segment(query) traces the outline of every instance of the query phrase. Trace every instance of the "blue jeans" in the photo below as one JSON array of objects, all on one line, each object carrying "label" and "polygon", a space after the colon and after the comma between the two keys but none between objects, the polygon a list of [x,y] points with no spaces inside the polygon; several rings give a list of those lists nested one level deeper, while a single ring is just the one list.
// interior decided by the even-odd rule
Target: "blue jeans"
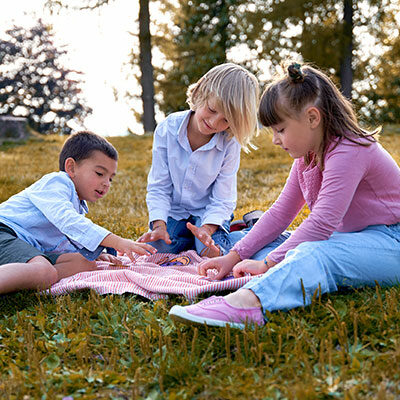
[{"label": "blue jeans", "polygon": [[[242,288],[251,289],[260,300],[264,311],[286,310],[305,305],[309,305],[315,292],[321,290],[320,294],[337,291],[338,286],[354,287],[374,286],[376,281],[381,285],[397,285],[400,281],[400,223],[390,225],[378,225],[370,226],[361,231],[346,233],[334,232],[328,240],[309,242],[304,242],[286,253],[285,259],[262,275],[255,277]],[[262,260],[276,247],[289,237],[290,233],[286,232],[275,241],[271,243],[255,254],[252,258]],[[233,242],[241,236],[235,232],[230,235]],[[303,287],[305,292],[303,296]]]},{"label": "blue jeans", "polygon": [[[168,216],[167,225],[167,231],[171,240],[171,244],[166,244],[162,239],[154,242],[149,242],[149,244],[156,248],[161,253],[172,253],[176,254],[185,251],[195,249],[199,255],[207,255],[205,251],[205,245],[198,240],[186,226],[187,222],[189,222],[198,227],[201,227],[201,222],[200,217],[190,216],[188,219],[176,220]],[[230,220],[228,220],[223,223],[222,227],[218,227],[217,231],[211,236],[217,246],[219,246],[223,254],[226,254],[231,249],[232,245],[229,235]]]}]

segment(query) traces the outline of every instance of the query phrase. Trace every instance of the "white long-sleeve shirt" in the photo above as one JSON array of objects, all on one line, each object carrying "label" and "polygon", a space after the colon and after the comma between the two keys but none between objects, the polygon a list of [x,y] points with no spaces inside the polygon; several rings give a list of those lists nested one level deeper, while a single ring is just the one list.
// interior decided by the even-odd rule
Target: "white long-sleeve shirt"
[{"label": "white long-sleeve shirt", "polygon": [[79,251],[87,258],[96,258],[104,247],[99,245],[110,232],[89,220],[85,215],[88,211],[86,202],[79,199],[73,182],[66,172],[54,172],[46,175],[27,188],[0,204],[0,222],[14,230],[19,238],[25,241],[46,254],[51,253],[59,254]]},{"label": "white long-sleeve shirt", "polygon": [[148,179],[147,194],[146,199],[149,212],[149,221],[162,220],[166,222],[169,216],[177,220],[186,219],[191,215],[201,217],[202,225],[207,224],[221,225],[225,220],[229,220],[236,206],[237,192],[237,173],[240,162],[240,144],[226,132],[216,133],[209,142],[193,152],[187,138],[187,128],[191,111],[172,113],[163,122],[158,125],[154,134],[152,164]]}]

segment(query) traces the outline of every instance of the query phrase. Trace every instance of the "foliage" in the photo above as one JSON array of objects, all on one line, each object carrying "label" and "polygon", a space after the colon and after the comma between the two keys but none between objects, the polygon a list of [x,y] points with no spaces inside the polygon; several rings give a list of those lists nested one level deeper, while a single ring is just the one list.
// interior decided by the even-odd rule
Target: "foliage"
[{"label": "foliage", "polygon": [[55,47],[52,36],[51,27],[44,25],[40,19],[33,28],[15,27],[7,31],[7,39],[0,41],[0,114],[9,114],[28,117],[29,126],[41,133],[71,133],[67,122],[74,118],[81,120],[92,110],[84,105],[80,92],[78,76],[78,72],[64,67],[61,63],[61,58],[66,52]]},{"label": "foliage", "polygon": [[[398,285],[391,288],[375,288],[337,293],[315,299],[311,306],[269,315],[269,323],[261,329],[240,331],[225,329],[176,325],[166,316],[172,304],[186,304],[184,299],[177,297],[150,303],[134,295],[99,295],[86,291],[58,297],[40,296],[32,292],[22,292],[0,297],[0,397],[6,399],[191,399],[334,399],[394,399],[399,397],[400,361],[400,289]],[[146,230],[145,183],[151,159],[151,137],[109,138],[120,153],[119,170],[108,196],[90,207],[90,218],[118,234],[135,238]],[[270,135],[264,134],[256,140],[259,150],[243,155],[239,175],[239,199],[236,217],[255,208],[264,209],[272,203],[283,186],[292,160],[280,148],[272,146]],[[57,136],[47,136],[20,146],[6,149],[0,147],[0,201],[21,190],[44,174],[57,168],[57,158],[63,139]],[[394,128],[384,128],[382,143],[400,163],[400,135],[392,134]],[[296,226],[308,214],[305,210],[295,222]]]},{"label": "foliage", "polygon": [[249,39],[258,43],[258,59],[268,58],[275,65],[281,63],[282,59],[294,56],[300,57],[305,61],[314,63],[325,70],[329,70],[339,78],[340,69],[349,39],[353,41],[353,66],[357,80],[368,78],[368,71],[358,67],[363,61],[367,63],[375,56],[366,52],[366,45],[362,43],[367,32],[375,45],[386,42],[388,33],[384,28],[388,21],[389,17],[394,15],[398,10],[398,2],[391,2],[387,0],[350,1],[353,12],[353,38],[348,38],[343,18],[344,1],[329,1],[314,0],[307,2],[296,0],[272,1],[265,2],[261,0],[256,2],[254,9],[248,13],[247,20],[243,20],[245,24],[242,29],[246,32],[246,26],[250,26],[252,30]]},{"label": "foliage", "polygon": [[383,43],[386,50],[382,56],[372,65],[365,64],[365,68],[370,70],[370,80],[368,83],[368,88],[363,94],[366,99],[360,101],[365,109],[365,114],[368,115],[370,120],[378,120],[384,123],[397,123],[400,119],[400,104],[399,100],[400,96],[400,30],[396,20],[391,19],[386,22],[387,30],[388,31],[387,38]]},{"label": "foliage", "polygon": [[164,11],[172,15],[173,24],[159,25],[159,33],[154,38],[154,42],[162,53],[167,57],[168,63],[162,68],[156,70],[157,77],[156,86],[157,92],[162,94],[162,100],[159,105],[161,110],[167,114],[187,108],[186,104],[186,92],[189,85],[195,82],[210,69],[216,65],[226,62],[227,58],[227,52],[239,42],[241,37],[236,24],[241,17],[240,5],[247,2],[242,0],[220,0],[213,2],[205,2],[201,0],[183,0],[174,6],[174,2],[164,3]]},{"label": "foliage", "polygon": [[[269,77],[271,67],[276,67],[285,60],[293,58],[312,63],[333,75],[337,82],[345,83],[344,74],[350,40],[352,43],[352,65],[354,77],[353,95],[359,107],[366,117],[372,117],[371,108],[376,97],[372,96],[376,86],[382,85],[386,88],[378,98],[392,96],[393,100],[389,101],[390,115],[398,116],[399,108],[394,99],[397,95],[396,90],[389,90],[393,84],[397,88],[396,77],[400,74],[397,67],[378,74],[375,69],[383,69],[387,60],[396,67],[398,51],[393,46],[393,38],[399,30],[394,16],[399,12],[400,1],[378,0],[359,1],[349,0],[338,1],[334,0],[322,1],[283,0],[228,1],[207,2],[200,0],[181,0],[179,8],[165,7],[165,14],[169,13],[173,22],[164,28],[155,42],[166,58],[166,66],[161,70],[156,70],[157,90],[163,95],[160,105],[161,110],[167,113],[184,108],[186,88],[214,65],[229,60],[239,59],[248,69],[255,71],[265,79]],[[349,35],[348,28],[343,20],[344,2],[351,3],[353,12],[353,36]],[[375,51],[369,52],[367,48],[371,43],[376,47],[386,49],[385,58],[381,57]],[[377,115],[381,121],[388,121],[382,108],[382,114]],[[399,119],[390,119],[392,123]]]}]

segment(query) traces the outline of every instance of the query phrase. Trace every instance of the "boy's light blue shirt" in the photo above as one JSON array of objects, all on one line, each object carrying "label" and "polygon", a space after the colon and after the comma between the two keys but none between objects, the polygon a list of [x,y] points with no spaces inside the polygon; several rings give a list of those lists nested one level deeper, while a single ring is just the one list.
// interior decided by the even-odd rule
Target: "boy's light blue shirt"
[{"label": "boy's light blue shirt", "polygon": [[44,253],[62,253],[79,252],[89,259],[95,259],[104,248],[100,243],[110,232],[89,220],[85,215],[88,211],[86,202],[79,200],[74,184],[66,172],[54,172],[44,176],[39,180],[21,192],[11,197],[0,205],[0,222],[8,226],[15,231],[18,237],[30,244]]},{"label": "boy's light blue shirt", "polygon": [[240,162],[240,153],[241,147],[235,138],[231,138],[227,132],[216,133],[209,142],[195,151],[191,149],[187,135],[187,128],[191,112],[190,110],[171,114],[163,122],[158,125],[154,134],[153,145],[153,157],[151,169],[148,178],[147,194],[146,199],[149,212],[149,221],[162,220],[166,222],[169,216],[177,220],[186,219],[191,215],[201,217],[201,225],[208,224],[222,225],[223,221],[230,220],[236,205],[237,191],[237,173]]}]

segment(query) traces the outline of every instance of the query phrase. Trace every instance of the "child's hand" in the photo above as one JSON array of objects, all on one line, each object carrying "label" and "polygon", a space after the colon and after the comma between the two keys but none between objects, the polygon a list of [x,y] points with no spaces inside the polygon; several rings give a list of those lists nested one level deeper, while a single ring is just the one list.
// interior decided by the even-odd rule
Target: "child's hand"
[{"label": "child's hand", "polygon": [[202,262],[198,265],[198,272],[200,275],[207,276],[207,271],[210,269],[217,269],[218,273],[214,278],[216,280],[220,280],[230,273],[235,265],[236,264],[241,261],[240,256],[234,251],[230,251],[227,255],[220,257],[213,258]]},{"label": "child's hand", "polygon": [[118,236],[114,234],[109,234],[101,243],[102,246],[114,248],[116,251],[129,257],[130,261],[135,261],[134,253],[141,255],[150,255],[155,253],[158,251],[153,247],[146,243],[139,243],[129,239],[125,239]]},{"label": "child's hand", "polygon": [[262,261],[246,259],[242,261],[235,265],[232,271],[235,278],[239,278],[245,276],[247,272],[248,273],[252,275],[256,275],[261,274],[265,272],[269,269],[267,265]]},{"label": "child's hand", "polygon": [[163,240],[167,244],[171,244],[171,241],[168,233],[167,230],[160,227],[156,227],[153,231],[143,234],[138,240],[138,242],[151,242],[159,240]]},{"label": "child's hand", "polygon": [[165,223],[153,227],[155,228],[151,231],[144,234],[138,239],[138,242],[151,242],[159,240],[163,240],[167,244],[171,244],[171,241],[168,233],[166,227]]},{"label": "child's hand", "polygon": [[135,261],[134,253],[141,255],[151,255],[156,253],[158,251],[153,247],[146,243],[141,243],[137,242],[127,239],[120,238],[120,242],[117,246],[113,246],[117,251],[129,257],[131,261]]},{"label": "child's hand", "polygon": [[97,259],[97,261],[103,261],[116,264],[120,264],[120,260],[117,257],[107,253],[102,253]]},{"label": "child's hand", "polygon": [[211,236],[216,230],[218,226],[210,225],[205,225],[201,227],[197,227],[189,222],[186,225],[188,229],[192,232],[195,237],[207,247],[209,248],[207,255],[209,257],[215,254],[215,256],[220,255],[220,250],[215,244]]}]

